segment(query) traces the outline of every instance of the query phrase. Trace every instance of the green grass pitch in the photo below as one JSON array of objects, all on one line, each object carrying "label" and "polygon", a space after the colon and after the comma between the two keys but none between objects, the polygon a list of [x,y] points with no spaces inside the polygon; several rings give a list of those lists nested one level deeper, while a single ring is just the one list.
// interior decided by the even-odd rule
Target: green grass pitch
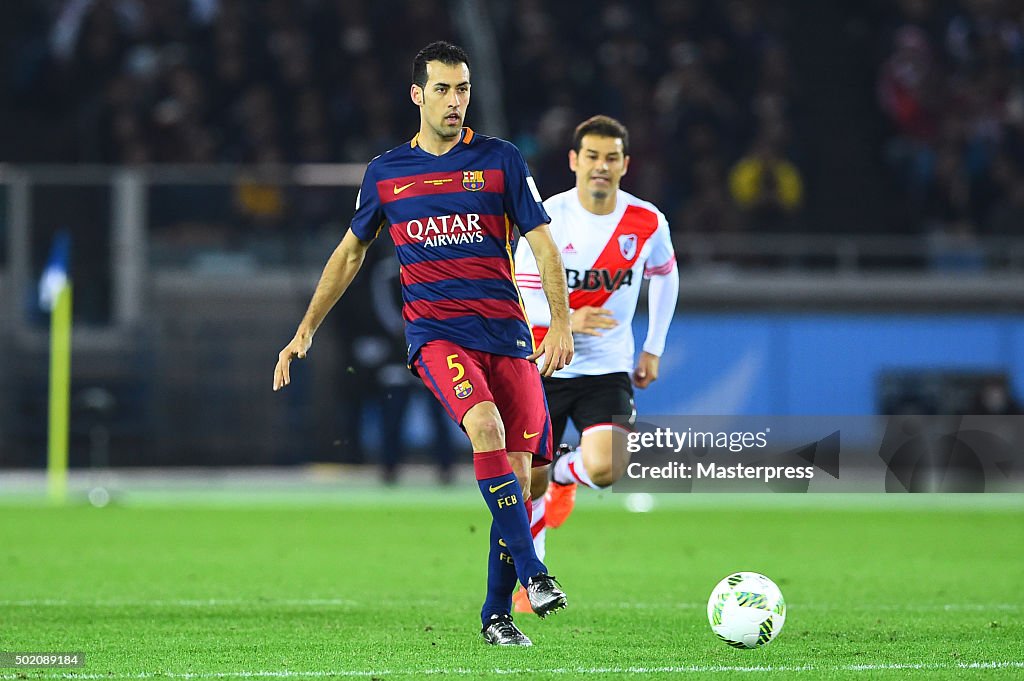
[{"label": "green grass pitch", "polygon": [[[99,510],[82,504],[59,508],[6,501],[0,510],[0,651],[85,651],[85,668],[0,671],[0,678],[178,679],[289,678],[420,679],[734,678],[765,679],[1022,678],[1024,670],[1024,503],[1003,497],[904,497],[865,501],[864,497],[660,496],[650,513],[628,513],[619,494],[588,495],[564,528],[549,532],[549,566],[568,592],[570,608],[544,621],[523,614],[516,619],[535,644],[529,649],[496,649],[481,642],[477,613],[483,593],[488,516],[474,489],[368,490],[273,499],[189,496],[120,503]],[[739,569],[764,572],[780,584],[788,604],[786,628],[764,649],[737,652],[716,640],[706,623],[706,598],[719,579]]]}]

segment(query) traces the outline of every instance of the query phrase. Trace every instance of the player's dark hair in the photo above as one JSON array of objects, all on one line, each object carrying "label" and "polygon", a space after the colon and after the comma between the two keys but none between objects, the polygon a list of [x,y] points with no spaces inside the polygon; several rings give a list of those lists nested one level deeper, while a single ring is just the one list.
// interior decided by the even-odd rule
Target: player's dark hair
[{"label": "player's dark hair", "polygon": [[618,138],[622,140],[624,156],[629,154],[629,137],[627,128],[619,121],[609,116],[603,115],[596,115],[579,124],[575,129],[573,138],[572,149],[578,153],[581,148],[582,138],[587,135],[593,135],[601,137]]},{"label": "player's dark hair", "polygon": [[467,53],[460,46],[444,41],[434,41],[419,51],[414,60],[412,75],[412,82],[424,88],[427,82],[427,63],[431,61],[438,61],[446,65],[452,66],[464,63],[469,67],[469,61]]}]

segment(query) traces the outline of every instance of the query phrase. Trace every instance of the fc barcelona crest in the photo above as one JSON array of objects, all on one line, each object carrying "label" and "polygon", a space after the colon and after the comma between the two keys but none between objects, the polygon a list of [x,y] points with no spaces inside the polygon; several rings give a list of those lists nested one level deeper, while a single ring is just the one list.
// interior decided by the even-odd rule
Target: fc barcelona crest
[{"label": "fc barcelona crest", "polygon": [[471,171],[464,171],[462,185],[465,190],[470,191],[478,191],[484,188],[485,184],[484,171],[480,170],[475,170]]},{"label": "fc barcelona crest", "polygon": [[633,260],[636,254],[638,239],[637,234],[628,234],[618,236],[618,243],[622,257],[626,260]]},{"label": "fc barcelona crest", "polygon": [[464,399],[471,395],[473,391],[472,383],[467,379],[458,384],[454,387],[454,391],[457,398]]}]

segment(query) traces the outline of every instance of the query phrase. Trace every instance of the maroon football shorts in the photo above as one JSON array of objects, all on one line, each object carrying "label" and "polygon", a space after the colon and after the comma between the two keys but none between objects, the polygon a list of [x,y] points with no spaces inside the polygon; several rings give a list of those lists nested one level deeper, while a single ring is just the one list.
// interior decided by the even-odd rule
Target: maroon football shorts
[{"label": "maroon football shorts", "polygon": [[420,378],[440,402],[453,420],[461,426],[464,417],[468,410],[480,402],[490,401],[495,404],[504,425],[507,452],[528,452],[533,454],[533,466],[549,464],[551,451],[551,425],[540,374],[536,365],[528,360],[463,348],[449,341],[433,340],[422,346],[412,365]]}]

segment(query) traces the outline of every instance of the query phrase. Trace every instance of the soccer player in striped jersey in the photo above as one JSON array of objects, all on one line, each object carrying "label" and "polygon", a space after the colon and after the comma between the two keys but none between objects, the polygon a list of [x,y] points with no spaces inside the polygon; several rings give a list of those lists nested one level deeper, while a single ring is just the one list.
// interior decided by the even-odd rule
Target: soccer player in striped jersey
[{"label": "soccer player in striped jersey", "polygon": [[[550,460],[551,434],[541,378],[565,367],[574,354],[563,265],[546,223],[550,222],[521,153],[509,142],[475,133],[463,124],[471,94],[469,60],[461,47],[437,41],[422,49],[415,59],[410,96],[420,113],[420,129],[414,139],[371,160],[365,172],[351,226],[329,259],[296,334],[279,355],[274,378],[275,391],[290,382],[289,362],[306,356],[317,328],[357,274],[368,246],[383,229],[393,238],[399,262],[409,365],[470,438],[478,484],[492,516],[489,546],[487,593],[481,613],[484,640],[497,645],[531,645],[530,641],[511,620],[511,595],[518,581],[529,595],[532,611],[542,617],[566,605],[566,597],[535,552],[529,530],[531,466],[542,466]],[[515,226],[535,256],[551,329],[536,348],[513,276],[512,247]],[[544,356],[540,372],[534,361]]]},{"label": "soccer player in striped jersey", "polygon": [[[534,511],[532,525],[536,551],[542,558],[545,551],[545,526],[559,527],[572,510],[577,483],[599,490],[611,485],[624,473],[628,460],[624,447],[612,447],[615,434],[627,432],[636,420],[632,387],[645,388],[658,378],[659,362],[677,301],[679,277],[666,218],[655,206],[619,189],[629,164],[628,131],[621,123],[607,116],[595,116],[581,123],[575,131],[568,164],[576,176],[576,187],[547,199],[543,204],[552,219],[551,231],[566,267],[575,351],[573,362],[543,380],[553,427],[554,442],[560,442],[569,418],[582,435],[578,448],[560,448],[546,475],[537,470],[533,477]],[[516,275],[537,342],[550,332],[539,264],[528,248],[519,247],[516,252]],[[649,278],[648,302],[650,317],[645,343],[635,362],[632,323],[643,278]],[[514,600],[517,612],[528,606],[521,591]]]}]

